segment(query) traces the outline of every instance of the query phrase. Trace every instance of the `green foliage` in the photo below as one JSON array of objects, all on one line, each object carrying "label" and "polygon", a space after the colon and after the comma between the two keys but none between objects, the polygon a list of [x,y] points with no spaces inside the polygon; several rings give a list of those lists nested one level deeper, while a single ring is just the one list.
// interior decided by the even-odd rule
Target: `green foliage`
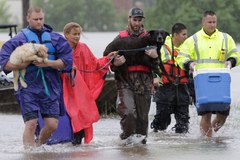
[{"label": "green foliage", "polygon": [[[218,17],[218,30],[230,33],[236,41],[240,41],[240,35],[238,31],[240,19],[238,15],[240,8],[240,0],[132,0],[133,4],[138,1],[142,2],[144,4],[145,20],[145,25],[146,29],[163,28],[170,32],[173,24],[177,22],[181,22],[187,25],[189,35],[193,34],[201,28],[201,19],[202,15],[205,10],[211,10],[215,11]],[[124,29],[127,24],[127,12],[125,11],[116,12],[115,7],[113,4],[114,0],[32,0],[32,3],[40,5],[45,9],[46,17],[46,23],[51,25],[56,31],[61,31],[66,23],[73,21],[80,23],[83,27],[85,31],[116,31]]]},{"label": "green foliage", "polygon": [[8,24],[9,23],[10,13],[8,12],[9,6],[7,6],[7,0],[1,0],[0,3],[0,24]]},{"label": "green foliage", "polygon": [[87,14],[85,15],[85,19],[92,19],[90,20],[85,22],[84,25],[88,27],[90,30],[95,31],[106,31],[110,30],[115,27],[114,26],[113,23],[115,19],[115,14],[113,4],[111,1],[103,0],[89,0],[85,1],[85,10]]},{"label": "green foliage", "polygon": [[108,31],[114,28],[113,22],[115,18],[114,8],[113,5],[112,1],[106,0],[70,0],[72,1],[66,0],[44,0],[46,1],[38,0],[33,0],[33,4],[35,5],[39,5],[43,7],[45,11],[45,22],[50,25],[57,31],[62,31],[63,28],[66,23],[74,21],[75,22],[79,23],[84,29],[84,30],[91,31]]},{"label": "green foliage", "polygon": [[177,22],[181,22],[187,25],[189,35],[191,35],[197,31],[201,28],[201,19],[202,15],[205,10],[212,10],[216,12],[218,19],[218,29],[225,32],[229,33],[236,41],[240,41],[240,36],[238,32],[239,25],[238,23],[240,19],[238,15],[240,8],[240,0],[157,0],[155,7],[150,7],[146,9],[147,15],[146,24],[147,28],[164,28],[170,32],[173,24]]}]

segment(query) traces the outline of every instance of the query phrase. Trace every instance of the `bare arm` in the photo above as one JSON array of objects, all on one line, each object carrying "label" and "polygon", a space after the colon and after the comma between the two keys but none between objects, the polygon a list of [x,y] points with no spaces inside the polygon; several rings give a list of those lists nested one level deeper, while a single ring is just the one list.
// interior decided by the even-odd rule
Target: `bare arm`
[{"label": "bare arm", "polygon": [[39,67],[50,67],[56,69],[63,69],[65,66],[64,62],[60,59],[56,59],[58,60],[44,60],[44,62],[40,63],[41,62],[34,61],[33,64]]},{"label": "bare arm", "polygon": [[13,64],[8,61],[7,64],[6,64],[4,69],[9,71],[22,69],[27,67],[31,62],[24,62],[18,65]]}]

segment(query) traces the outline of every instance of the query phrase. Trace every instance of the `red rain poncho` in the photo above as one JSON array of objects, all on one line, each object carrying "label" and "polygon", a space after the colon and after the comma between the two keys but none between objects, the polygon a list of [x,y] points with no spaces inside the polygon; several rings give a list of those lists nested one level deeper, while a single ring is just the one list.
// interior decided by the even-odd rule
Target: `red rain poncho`
[{"label": "red rain poncho", "polygon": [[[100,68],[108,63],[110,59],[107,57],[97,59],[93,54],[86,44],[79,42],[73,54],[74,65],[77,69],[76,71],[75,84],[76,85],[72,86],[71,81],[67,75],[68,74],[62,74],[63,85],[64,99],[65,106],[68,113],[71,119],[72,128],[74,133],[75,133],[83,129],[85,134],[84,143],[88,143],[92,140],[93,136],[93,130],[92,123],[99,121],[99,114],[97,106],[95,101],[101,93],[104,83],[103,76],[107,73],[109,64],[102,70],[96,72]],[[88,72],[93,70],[94,72]]]}]

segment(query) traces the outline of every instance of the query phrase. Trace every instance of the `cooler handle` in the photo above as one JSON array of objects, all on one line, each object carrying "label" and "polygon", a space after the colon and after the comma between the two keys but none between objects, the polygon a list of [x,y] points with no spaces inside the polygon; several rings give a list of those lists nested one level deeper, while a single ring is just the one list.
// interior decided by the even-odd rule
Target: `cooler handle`
[{"label": "cooler handle", "polygon": [[221,76],[218,74],[212,74],[208,76],[208,81],[211,82],[217,82],[221,81]]}]

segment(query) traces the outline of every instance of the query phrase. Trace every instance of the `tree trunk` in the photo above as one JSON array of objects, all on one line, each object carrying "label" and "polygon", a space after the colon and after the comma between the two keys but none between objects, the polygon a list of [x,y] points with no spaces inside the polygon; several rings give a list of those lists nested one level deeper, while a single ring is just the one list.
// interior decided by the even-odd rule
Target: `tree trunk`
[{"label": "tree trunk", "polygon": [[29,8],[30,0],[22,0],[22,4],[23,16],[23,28],[27,27],[28,23],[27,24],[26,18],[27,12]]}]

